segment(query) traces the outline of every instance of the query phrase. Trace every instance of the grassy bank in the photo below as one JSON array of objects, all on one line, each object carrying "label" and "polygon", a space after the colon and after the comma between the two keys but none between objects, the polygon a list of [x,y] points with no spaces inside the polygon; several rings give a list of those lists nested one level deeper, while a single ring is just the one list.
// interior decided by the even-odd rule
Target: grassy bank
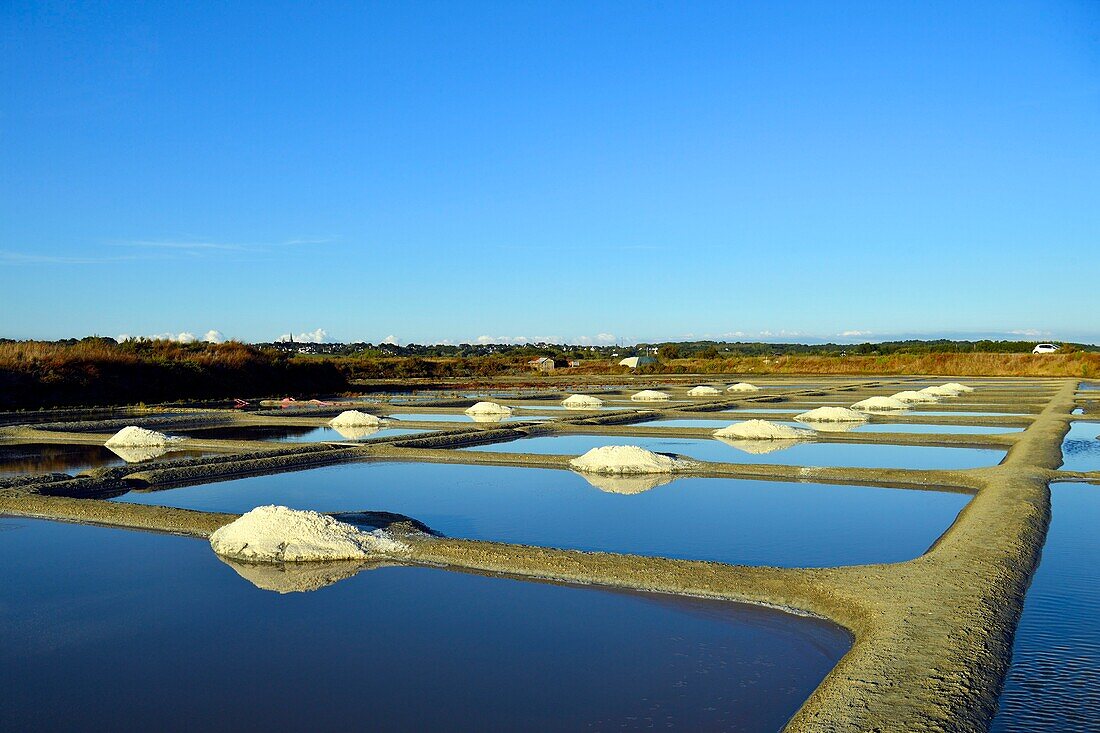
[{"label": "grassy bank", "polygon": [[0,344],[0,409],[31,409],[56,406],[124,404],[276,394],[305,395],[346,390],[346,376],[339,366],[329,361],[296,359],[286,354],[237,343],[213,344],[182,344],[164,341],[115,343],[108,340],[88,339],[72,344],[21,342]]}]

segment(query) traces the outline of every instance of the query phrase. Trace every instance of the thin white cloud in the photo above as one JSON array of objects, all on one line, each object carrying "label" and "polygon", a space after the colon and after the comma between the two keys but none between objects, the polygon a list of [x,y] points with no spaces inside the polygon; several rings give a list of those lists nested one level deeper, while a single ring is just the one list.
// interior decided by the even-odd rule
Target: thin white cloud
[{"label": "thin white cloud", "polygon": [[837,335],[841,336],[839,337],[849,338],[871,336],[872,332],[868,330],[846,330]]},{"label": "thin white cloud", "polygon": [[1036,329],[1018,329],[1009,331],[1009,335],[1024,336],[1031,338],[1034,337],[1043,337],[1051,335],[1051,332],[1047,331],[1043,331]]}]

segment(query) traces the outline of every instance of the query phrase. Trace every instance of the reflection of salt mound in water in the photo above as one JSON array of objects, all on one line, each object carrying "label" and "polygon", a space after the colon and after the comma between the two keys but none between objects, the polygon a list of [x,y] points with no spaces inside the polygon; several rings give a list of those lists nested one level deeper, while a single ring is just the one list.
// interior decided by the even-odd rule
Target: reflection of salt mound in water
[{"label": "reflection of salt mound in water", "polygon": [[219,559],[234,570],[238,575],[258,588],[282,594],[313,591],[351,577],[365,569],[373,569],[381,565],[376,563],[365,563],[360,560],[351,560],[303,563],[266,563],[262,564],[243,562],[218,555]]},{"label": "reflection of salt mound in water", "polygon": [[732,424],[713,432],[712,435],[721,439],[773,441],[778,440],[801,440],[813,437],[812,431],[757,419]]},{"label": "reflection of salt mound in water", "polygon": [[891,398],[905,403],[924,404],[939,402],[939,398],[935,395],[921,391],[906,390],[901,392],[895,393]]},{"label": "reflection of salt mound in water", "polygon": [[499,417],[507,416],[512,414],[512,408],[490,401],[480,401],[465,410],[465,414],[474,417],[478,415],[495,415]]},{"label": "reflection of salt mound in water", "polygon": [[604,404],[602,399],[590,395],[576,394],[572,394],[560,403],[568,409],[589,409],[601,407]]},{"label": "reflection of salt mound in water", "polygon": [[105,442],[106,447],[162,447],[172,440],[165,434],[135,426],[126,426]]},{"label": "reflection of salt mound in water", "polygon": [[641,401],[645,402],[656,401],[667,401],[670,399],[670,395],[664,392],[653,390],[643,390],[632,395],[630,399],[633,401]]},{"label": "reflection of salt mound in water", "polygon": [[474,413],[467,416],[475,422],[484,423],[498,423],[503,421],[509,415],[497,413]]},{"label": "reflection of salt mound in water", "polygon": [[283,506],[260,506],[246,513],[233,522],[218,529],[210,535],[210,543],[216,554],[252,562],[302,562],[377,558],[384,555],[401,553],[407,548],[382,529],[364,533],[354,526],[317,512],[293,510]]},{"label": "reflection of salt mound in water", "polygon": [[637,446],[602,446],[590,450],[583,455],[571,460],[570,466],[579,471],[589,473],[614,474],[648,474],[671,473],[676,469],[679,462],[673,457],[653,452]]},{"label": "reflection of salt mound in water", "polygon": [[795,421],[815,423],[819,422],[842,423],[846,422],[857,423],[866,422],[868,418],[864,414],[848,408],[829,406],[823,406],[799,414],[794,417]]},{"label": "reflection of salt mound in water", "polygon": [[337,425],[333,424],[332,427],[339,435],[348,440],[361,440],[380,432],[381,428],[377,425],[365,425],[361,426],[349,425]]},{"label": "reflection of salt mound in water", "polygon": [[955,383],[954,384],[936,385],[925,387],[919,392],[939,397],[954,397],[960,395],[963,391],[957,388],[965,386]]},{"label": "reflection of salt mound in water", "polygon": [[653,474],[615,475],[584,473],[583,477],[589,484],[603,492],[626,495],[638,494],[669,483],[674,480],[671,474]]},{"label": "reflection of salt mound in water", "polygon": [[700,385],[689,390],[687,394],[692,397],[707,396],[714,396],[720,394],[718,390],[710,386]]},{"label": "reflection of salt mound in water", "polygon": [[126,446],[112,446],[108,445],[106,447],[121,458],[128,463],[138,463],[152,460],[164,455],[168,452],[166,445],[134,447]]},{"label": "reflection of salt mound in water", "polygon": [[382,424],[382,420],[378,417],[374,415],[356,410],[348,410],[342,412],[336,417],[331,420],[329,424],[334,428],[347,427],[374,427],[376,428]]},{"label": "reflection of salt mound in water", "polygon": [[727,387],[727,392],[751,392],[760,391],[761,388],[750,383],[740,382]]},{"label": "reflection of salt mound in water", "polygon": [[719,436],[716,436],[717,439],[730,446],[749,454],[767,454],[787,449],[796,445],[802,444],[803,440],[772,440],[732,439]]},{"label": "reflection of salt mound in water", "polygon": [[903,410],[909,409],[909,405],[905,402],[890,397],[882,396],[874,396],[855,403],[851,406],[854,410],[869,411]]},{"label": "reflection of salt mound in water", "polygon": [[824,421],[816,421],[809,423],[815,432],[835,432],[837,433],[848,432],[855,430],[867,422],[861,421],[832,422]]}]

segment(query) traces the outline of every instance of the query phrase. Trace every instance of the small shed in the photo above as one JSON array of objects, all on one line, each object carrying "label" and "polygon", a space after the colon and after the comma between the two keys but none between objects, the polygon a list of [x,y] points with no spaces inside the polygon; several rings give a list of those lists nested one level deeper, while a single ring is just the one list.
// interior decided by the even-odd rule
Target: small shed
[{"label": "small shed", "polygon": [[623,359],[619,361],[619,365],[634,369],[643,366],[654,364],[656,363],[656,359],[649,356],[631,356]]},{"label": "small shed", "polygon": [[550,372],[555,370],[556,366],[555,361],[548,357],[539,357],[529,361],[528,366],[533,369],[543,372]]}]

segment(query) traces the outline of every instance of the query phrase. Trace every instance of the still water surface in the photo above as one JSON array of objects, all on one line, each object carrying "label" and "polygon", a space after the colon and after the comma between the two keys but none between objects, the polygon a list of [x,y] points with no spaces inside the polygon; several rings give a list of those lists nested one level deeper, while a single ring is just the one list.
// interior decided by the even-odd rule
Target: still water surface
[{"label": "still water surface", "polygon": [[1091,422],[1075,421],[1066,436],[1062,446],[1063,462],[1062,469],[1077,471],[1100,471],[1100,422]]},{"label": "still water surface", "polygon": [[997,465],[1006,454],[1000,450],[861,443],[829,443],[809,441],[771,441],[753,440],[725,442],[718,439],[672,438],[644,436],[550,435],[460,449],[470,451],[565,455],[581,455],[592,448],[610,445],[635,445],[657,452],[674,453],[705,461],[783,465],[924,469],[962,469]]},{"label": "still water surface", "polygon": [[[124,465],[128,462],[107,447],[96,445],[61,444],[22,444],[0,446],[0,477],[8,476],[53,473],[77,474],[91,469]],[[168,452],[158,457],[160,461],[199,457],[212,454],[208,451],[179,450]]]},{"label": "still water surface", "polygon": [[560,730],[677,727],[688,730],[778,731],[848,648],[849,636],[833,624],[758,607],[528,582],[424,568],[392,567],[368,570],[313,592],[279,594],[252,586],[198,540],[111,529],[0,518],[0,572],[6,590],[0,608],[0,667],[8,671],[0,692],[6,730],[334,730],[365,726],[377,730]]},{"label": "still water surface", "polygon": [[964,494],[869,487],[706,478],[589,478],[569,471],[477,465],[413,463],[357,463],[152,492],[127,494],[118,500],[212,511],[241,512],[270,503],[321,511],[385,510],[411,516],[448,536],[567,548],[777,566],[823,566],[908,560],[924,552],[949,525],[970,498]]},{"label": "still water surface", "polygon": [[1098,730],[1100,719],[1100,546],[1095,529],[1100,525],[1100,486],[1069,483],[1052,485],[1052,518],[1040,565],[1028,591],[1014,643],[1013,657],[996,717],[990,730],[996,733],[1055,731],[1070,733]]}]

